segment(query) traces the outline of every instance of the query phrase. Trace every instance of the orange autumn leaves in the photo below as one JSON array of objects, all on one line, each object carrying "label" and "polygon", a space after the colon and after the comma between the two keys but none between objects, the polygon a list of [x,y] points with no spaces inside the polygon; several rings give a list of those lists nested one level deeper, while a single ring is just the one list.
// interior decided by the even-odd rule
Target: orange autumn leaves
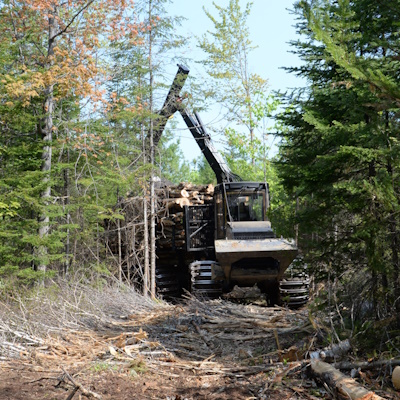
[{"label": "orange autumn leaves", "polygon": [[10,107],[17,103],[25,107],[29,106],[33,99],[40,97],[46,88],[53,85],[54,101],[70,96],[90,98],[93,102],[104,101],[104,92],[100,90],[101,86],[108,78],[104,71],[99,67],[99,54],[106,38],[112,39],[128,34],[133,39],[143,27],[131,21],[128,16],[132,6],[131,0],[93,1],[71,0],[67,1],[49,0],[23,0],[18,2],[11,0],[1,7],[3,28],[0,33],[0,40],[8,45],[16,56],[11,68],[0,76],[0,94],[3,101]]},{"label": "orange autumn leaves", "polygon": [[[107,151],[107,147],[105,142],[103,138],[99,135],[90,133],[82,133],[82,129],[76,128],[74,134],[71,138],[59,139],[59,142],[64,145],[69,145],[71,148],[79,153],[79,157],[83,157],[87,158],[89,157],[93,158],[98,165],[102,165],[104,163],[99,158],[109,157],[112,153],[109,151]],[[112,143],[113,139],[112,135],[108,135],[107,140],[108,142]]]}]

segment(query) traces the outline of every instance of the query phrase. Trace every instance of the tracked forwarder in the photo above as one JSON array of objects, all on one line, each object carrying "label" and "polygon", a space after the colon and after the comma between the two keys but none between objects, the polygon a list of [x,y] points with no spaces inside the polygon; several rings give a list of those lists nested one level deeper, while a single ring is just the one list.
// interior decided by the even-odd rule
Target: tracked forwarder
[{"label": "tracked forwarder", "polygon": [[[176,111],[180,113],[198,145],[215,174],[217,181],[212,200],[208,204],[183,206],[184,243],[173,244],[168,250],[157,245],[156,283],[159,293],[166,297],[177,296],[185,289],[211,297],[219,296],[223,292],[229,292],[236,285],[240,287],[252,287],[256,285],[265,293],[270,304],[277,304],[280,300],[280,283],[286,270],[297,255],[298,249],[293,241],[276,237],[266,216],[269,205],[269,195],[268,184],[264,182],[246,182],[232,172],[213,145],[209,136],[197,113],[192,114],[184,105],[180,93],[190,70],[184,66],[178,64],[178,71],[160,113],[159,123],[155,129],[153,138],[155,147],[160,139],[167,121]],[[303,295],[305,285],[308,293],[308,283],[303,280],[300,292],[285,279],[286,294],[297,298],[297,305],[304,304],[307,300],[307,295]]]}]

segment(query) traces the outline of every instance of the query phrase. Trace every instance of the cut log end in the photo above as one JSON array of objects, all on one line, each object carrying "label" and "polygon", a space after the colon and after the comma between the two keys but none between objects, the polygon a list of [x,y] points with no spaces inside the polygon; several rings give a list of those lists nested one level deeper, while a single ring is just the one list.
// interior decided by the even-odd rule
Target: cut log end
[{"label": "cut log end", "polygon": [[392,381],[393,385],[396,390],[400,390],[400,366],[396,366],[393,371],[392,376]]}]

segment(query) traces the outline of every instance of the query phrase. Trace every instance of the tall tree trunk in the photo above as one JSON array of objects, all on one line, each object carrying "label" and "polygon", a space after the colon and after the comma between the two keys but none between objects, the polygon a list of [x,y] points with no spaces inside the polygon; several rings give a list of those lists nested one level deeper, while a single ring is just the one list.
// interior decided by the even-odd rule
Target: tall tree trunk
[{"label": "tall tree trunk", "polygon": [[[151,274],[150,287],[151,297],[155,299],[156,289],[155,281],[156,269],[156,257],[155,240],[156,236],[155,231],[155,190],[154,186],[155,182],[154,168],[155,160],[153,120],[153,76],[152,53],[152,42],[153,38],[151,28],[149,34],[149,81],[150,95],[149,99],[150,115],[150,153],[151,171],[150,194],[150,260]],[[149,0],[149,24],[151,27],[152,9],[152,0]]]},{"label": "tall tree trunk", "polygon": [[[41,200],[43,207],[39,217],[39,237],[42,243],[38,246],[38,261],[37,270],[46,271],[48,263],[48,248],[44,243],[50,231],[50,220],[47,209],[50,202],[51,192],[51,186],[50,177],[52,165],[52,142],[53,122],[54,100],[53,92],[54,88],[54,84],[48,84],[44,91],[45,95],[43,110],[44,115],[42,133],[43,146],[42,153],[42,165],[41,170],[43,174],[43,183],[45,187],[41,195]],[[57,31],[55,18],[57,11],[55,5],[52,10],[49,10],[49,35],[47,56],[48,60],[47,67],[49,68],[53,63],[52,58],[54,54],[55,39]]]},{"label": "tall tree trunk", "polygon": [[119,219],[117,219],[117,227],[118,247],[118,276],[119,282],[122,282],[122,247],[121,228],[121,224]]},{"label": "tall tree trunk", "polygon": [[[71,222],[71,216],[69,208],[70,197],[69,178],[69,166],[64,171],[64,189],[66,200],[65,198],[66,216],[67,229],[66,233],[65,256],[64,270],[63,272],[65,276],[68,274],[70,263],[70,230],[69,226]],[[69,164],[70,159],[69,158],[69,148],[67,151],[67,163]]]},{"label": "tall tree trunk", "polygon": [[[143,288],[143,292],[144,296],[148,296],[149,292],[149,278],[150,274],[149,263],[149,232],[148,213],[147,190],[145,186],[143,196],[143,213],[144,235],[144,255]],[[144,126],[142,123],[142,129],[143,151],[143,158],[145,164],[147,161],[145,139]]]}]

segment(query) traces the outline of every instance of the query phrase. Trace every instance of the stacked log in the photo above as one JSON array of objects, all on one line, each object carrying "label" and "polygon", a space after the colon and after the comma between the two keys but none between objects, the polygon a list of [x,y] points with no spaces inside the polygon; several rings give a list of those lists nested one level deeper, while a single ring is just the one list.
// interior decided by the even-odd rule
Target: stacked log
[{"label": "stacked log", "polygon": [[[120,214],[124,216],[124,220],[106,220],[104,225],[105,231],[106,250],[111,262],[116,264],[116,270],[121,270],[131,282],[134,275],[140,275],[144,261],[144,254],[145,248],[144,241],[143,206],[144,197],[128,197],[120,198],[115,208]],[[169,250],[181,249],[185,248],[186,244],[184,220],[184,206],[211,204],[213,201],[214,185],[194,185],[190,183],[181,183],[177,185],[163,184],[156,188],[157,204],[156,215],[157,241],[157,248],[166,250],[166,258],[171,257]],[[167,259],[168,264],[172,262]]]},{"label": "stacked log", "polygon": [[158,221],[157,225],[158,247],[162,249],[183,248],[186,242],[185,236],[184,217],[184,206],[211,204],[213,201],[214,186],[212,184],[206,185],[194,185],[190,183],[181,183],[178,185],[165,187],[157,189],[158,205]]},{"label": "stacked log", "polygon": [[185,229],[183,223],[183,211],[172,213],[169,215],[158,220],[157,229],[157,235],[158,239],[157,243],[159,248],[170,248],[175,247],[182,248],[185,244]]},{"label": "stacked log", "polygon": [[193,205],[199,205],[211,203],[213,199],[214,187],[212,184],[206,185],[194,185],[190,183],[181,183],[178,185],[161,188],[156,191],[159,201],[166,209],[183,209],[184,206]]}]

